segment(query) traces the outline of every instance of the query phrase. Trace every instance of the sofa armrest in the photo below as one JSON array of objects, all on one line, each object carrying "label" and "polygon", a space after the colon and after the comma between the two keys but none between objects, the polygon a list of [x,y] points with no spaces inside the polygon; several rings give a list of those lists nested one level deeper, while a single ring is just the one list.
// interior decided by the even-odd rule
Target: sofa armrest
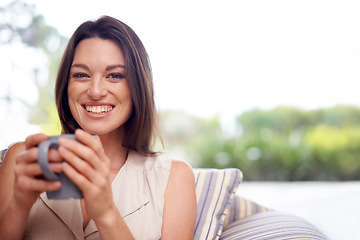
[{"label": "sofa armrest", "polygon": [[240,219],[245,218],[252,215],[263,212],[269,211],[271,210],[263,206],[245,198],[236,195],[233,199],[231,203],[230,207],[227,211],[226,216],[224,222],[224,227]]}]

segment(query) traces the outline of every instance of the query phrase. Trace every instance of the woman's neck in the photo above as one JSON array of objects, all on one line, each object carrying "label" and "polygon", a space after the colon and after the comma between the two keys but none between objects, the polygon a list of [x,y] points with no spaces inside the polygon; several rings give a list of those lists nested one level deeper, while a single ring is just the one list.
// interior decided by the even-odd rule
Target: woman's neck
[{"label": "woman's neck", "polygon": [[113,173],[117,173],[120,169],[125,163],[128,155],[129,150],[122,145],[123,141],[124,134],[122,132],[116,131],[118,132],[111,133],[104,135],[100,136],[101,141],[106,155],[109,158],[111,171]]}]

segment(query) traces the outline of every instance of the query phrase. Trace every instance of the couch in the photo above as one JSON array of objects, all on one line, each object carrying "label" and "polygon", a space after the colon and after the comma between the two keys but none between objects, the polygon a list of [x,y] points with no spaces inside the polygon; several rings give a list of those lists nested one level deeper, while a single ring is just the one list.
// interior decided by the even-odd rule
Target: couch
[{"label": "couch", "polygon": [[[230,239],[256,240],[265,239],[279,240],[282,239],[328,239],[323,233],[310,223],[303,219],[287,213],[276,212],[261,205],[235,194],[242,180],[242,172],[238,169],[233,168],[221,169],[194,169],[196,183],[197,209],[197,216],[195,228],[194,239],[198,240],[217,239],[221,240]],[[7,150],[3,150],[0,154],[1,157],[0,166]]]},{"label": "couch", "polygon": [[223,240],[228,239],[259,240],[270,239],[274,240],[287,239],[328,239],[322,232],[309,222],[297,216],[272,210],[267,208],[236,194],[241,194],[241,189],[237,190],[242,180],[242,172],[238,169],[228,168],[230,169],[194,169],[196,184],[196,193],[198,205],[194,239],[218,239]]}]

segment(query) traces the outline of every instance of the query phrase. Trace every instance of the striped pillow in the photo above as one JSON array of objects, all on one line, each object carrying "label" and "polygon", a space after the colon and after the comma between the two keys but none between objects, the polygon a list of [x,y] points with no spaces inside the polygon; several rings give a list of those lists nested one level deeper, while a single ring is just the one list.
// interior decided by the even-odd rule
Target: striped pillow
[{"label": "striped pillow", "polygon": [[194,239],[199,239],[203,240],[208,239],[219,239],[220,235],[221,235],[225,216],[230,206],[231,200],[232,200],[239,185],[242,180],[242,172],[238,169],[230,168],[228,169],[194,169],[196,184],[197,208],[197,217],[196,221]]},{"label": "striped pillow", "polygon": [[258,240],[270,239],[274,240],[295,239],[305,239],[324,240],[329,239],[313,225],[301,218],[290,214],[273,211],[267,211],[250,216],[239,220],[232,223],[223,230],[220,240],[233,240],[238,239],[249,240],[247,239]]},{"label": "striped pillow", "polygon": [[0,156],[1,156],[0,159],[0,166],[1,166],[3,161],[5,157],[5,155],[7,151],[7,149],[3,150],[2,149]]},{"label": "striped pillow", "polygon": [[231,205],[229,209],[229,213],[227,214],[225,219],[224,222],[224,228],[225,228],[230,224],[242,218],[244,218],[255,214],[258,213],[266,211],[270,211],[271,210],[267,208],[258,204],[257,203],[239,196],[235,194],[235,196],[231,202]]}]

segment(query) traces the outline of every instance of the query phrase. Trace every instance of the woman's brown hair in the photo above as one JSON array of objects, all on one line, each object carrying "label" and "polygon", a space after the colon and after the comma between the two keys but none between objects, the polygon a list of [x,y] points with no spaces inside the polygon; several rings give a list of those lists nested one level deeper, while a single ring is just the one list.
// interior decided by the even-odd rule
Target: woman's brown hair
[{"label": "woman's brown hair", "polygon": [[145,155],[153,155],[156,153],[151,149],[156,137],[161,138],[158,128],[154,97],[152,74],[148,55],[141,41],[133,30],[128,26],[122,22],[114,18],[108,16],[104,16],[94,21],[89,21],[85,22],[79,26],[70,39],[64,53],[59,69],[56,81],[55,90],[55,100],[62,128],[62,133],[74,133],[75,130],[80,127],[72,115],[69,107],[67,89],[70,70],[74,56],[75,49],[79,42],[85,39],[92,38],[98,38],[112,40],[118,44],[123,49],[125,57],[125,74],[130,90],[133,103],[133,110],[131,115],[126,124],[127,130],[123,143],[124,147],[137,151]]}]

